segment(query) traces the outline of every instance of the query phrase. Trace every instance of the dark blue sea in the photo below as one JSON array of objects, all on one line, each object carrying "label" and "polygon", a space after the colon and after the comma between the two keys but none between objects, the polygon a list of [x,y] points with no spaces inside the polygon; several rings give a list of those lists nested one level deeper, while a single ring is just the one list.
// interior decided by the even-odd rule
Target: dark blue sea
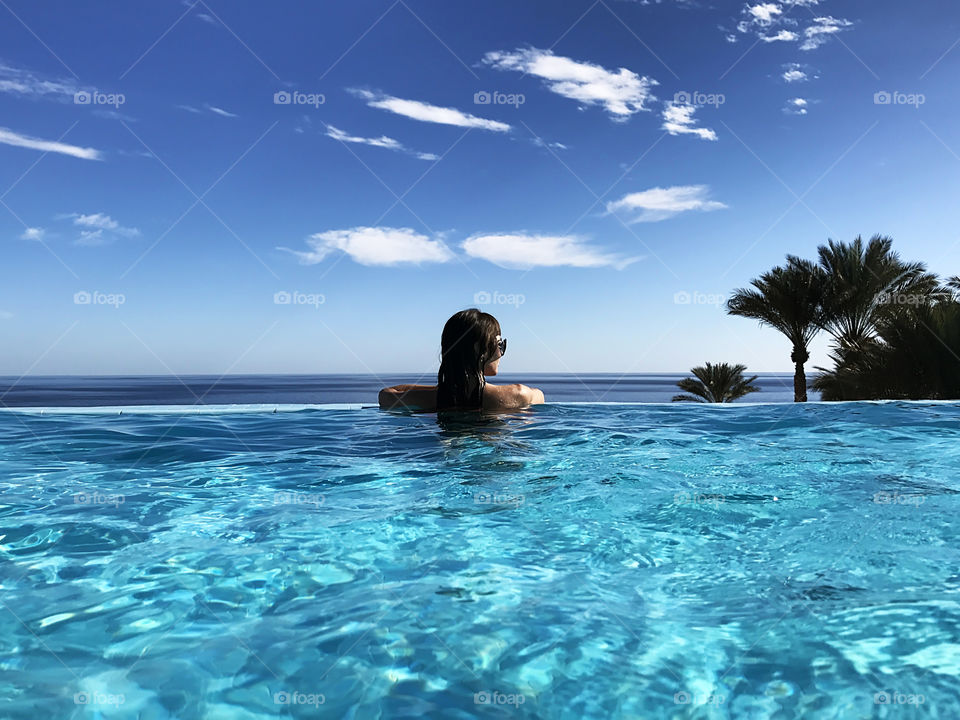
[{"label": "dark blue sea", "polygon": [[[94,376],[48,376],[0,377],[0,407],[80,407],[134,405],[304,404],[360,403],[376,404],[378,391],[384,386],[405,383],[434,383],[436,376],[348,374],[319,374],[315,375],[278,375]],[[582,374],[550,373],[501,375],[494,380],[498,384],[518,382],[541,388],[548,402],[669,402],[678,389],[675,383],[688,374],[620,374],[612,373]],[[762,391],[748,395],[742,402],[791,402],[793,398],[792,374],[763,373],[757,382]],[[808,399],[817,401],[818,395],[811,391]]]}]

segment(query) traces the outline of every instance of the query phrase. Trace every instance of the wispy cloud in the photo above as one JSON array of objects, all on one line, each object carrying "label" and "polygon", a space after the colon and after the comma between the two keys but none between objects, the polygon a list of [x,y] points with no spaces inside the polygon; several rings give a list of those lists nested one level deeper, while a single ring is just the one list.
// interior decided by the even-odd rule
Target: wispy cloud
[{"label": "wispy cloud", "polygon": [[203,114],[207,112],[223,117],[227,117],[234,118],[238,116],[221,108],[208,104],[204,104],[203,109],[188,105],[181,104],[176,106],[177,108],[193,114]]},{"label": "wispy cloud", "polygon": [[327,125],[325,135],[341,142],[361,144],[387,149],[408,154],[423,160],[427,160],[431,161],[439,159],[439,156],[432,153],[424,153],[411,150],[407,148],[398,141],[387,136],[382,136],[374,138],[351,135],[331,125]]},{"label": "wispy cloud", "polygon": [[74,94],[80,89],[72,79],[59,79],[55,80],[44,78],[30,71],[0,63],[0,92],[33,99],[42,98],[50,98],[72,103]]},{"label": "wispy cloud", "polygon": [[462,243],[463,250],[470,257],[486,260],[501,267],[509,269],[530,269],[536,267],[560,267],[565,266],[587,268],[611,266],[620,269],[643,258],[638,257],[624,258],[607,253],[586,243],[582,238],[575,236],[534,235],[523,233],[506,234],[480,234],[472,236]]},{"label": "wispy cloud", "polygon": [[[828,16],[810,17],[810,10],[803,13],[793,13],[794,8],[808,8],[822,4],[820,0],[767,0],[759,2],[748,2],[742,7],[740,19],[737,23],[737,32],[753,34],[765,43],[802,41],[799,48],[806,51],[814,50],[822,45],[833,35],[854,25],[850,20]],[[728,36],[728,40],[736,41],[736,35]]]},{"label": "wispy cloud", "polygon": [[453,108],[437,106],[414,100],[403,99],[360,89],[350,89],[351,93],[365,100],[368,106],[386,111],[419,121],[499,132],[509,132],[511,128],[510,124],[478,117]]},{"label": "wispy cloud", "polygon": [[629,223],[656,222],[668,219],[682,213],[694,211],[705,212],[728,208],[725,204],[709,199],[710,189],[705,185],[691,185],[687,186],[657,187],[639,192],[627,194],[618,200],[606,203],[607,213],[623,215]]},{"label": "wispy cloud", "polygon": [[797,97],[789,100],[783,109],[785,113],[796,115],[807,115],[809,102],[806,98]]},{"label": "wispy cloud", "polygon": [[296,255],[302,264],[318,264],[334,252],[343,252],[359,264],[374,266],[389,266],[405,264],[443,263],[453,259],[454,255],[441,241],[418,233],[409,228],[373,227],[357,227],[350,229],[328,231],[311,235],[306,242],[310,249],[304,252],[283,247],[277,248]]},{"label": "wispy cloud", "polygon": [[668,100],[665,104],[662,114],[663,123],[662,128],[672,135],[692,134],[705,140],[717,141],[716,133],[713,129],[696,127],[696,121],[693,117],[696,109],[695,105]]},{"label": "wispy cloud", "polygon": [[136,228],[123,226],[118,222],[105,213],[83,214],[74,213],[67,216],[73,219],[73,224],[81,229],[77,244],[86,245],[98,245],[110,242],[117,237],[124,237],[128,238],[138,236],[141,232]]},{"label": "wispy cloud", "polygon": [[45,228],[35,227],[29,227],[24,230],[19,239],[33,241],[42,241],[46,233]]},{"label": "wispy cloud", "polygon": [[550,91],[588,106],[601,105],[615,120],[625,120],[635,113],[651,109],[646,105],[655,100],[650,89],[658,84],[656,80],[635,73],[622,67],[615,71],[609,70],[600,65],[555,55],[549,50],[529,48],[510,52],[500,51],[487,52],[482,62],[498,70],[516,71],[541,78]]},{"label": "wispy cloud", "polygon": [[215,106],[209,105],[209,104],[204,107],[209,111],[220,116],[233,118],[237,117],[237,115]]},{"label": "wispy cloud", "polygon": [[58,153],[82,159],[93,160],[102,160],[101,152],[93,148],[76,146],[60,142],[41,139],[21,134],[6,128],[0,128],[0,144],[3,144],[46,152]]},{"label": "wispy cloud", "polygon": [[813,23],[804,30],[804,35],[805,39],[799,48],[802,50],[813,50],[826,43],[829,38],[840,31],[853,25],[853,23],[844,19],[840,19],[828,16],[815,18]]}]

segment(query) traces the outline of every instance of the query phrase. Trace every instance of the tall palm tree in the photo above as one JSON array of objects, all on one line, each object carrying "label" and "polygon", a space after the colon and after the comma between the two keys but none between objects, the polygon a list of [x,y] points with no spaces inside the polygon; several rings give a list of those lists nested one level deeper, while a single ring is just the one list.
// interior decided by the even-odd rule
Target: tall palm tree
[{"label": "tall palm tree", "polygon": [[688,393],[674,396],[673,401],[720,403],[732,402],[752,392],[761,390],[752,384],[759,377],[755,375],[746,380],[743,376],[746,366],[741,364],[733,365],[721,363],[715,365],[708,362],[703,366],[694,367],[691,371],[695,378],[685,378],[677,383],[678,387]]},{"label": "tall palm tree", "polygon": [[822,268],[810,261],[788,255],[786,265],[776,267],[751,281],[752,288],[743,288],[736,290],[727,303],[727,313],[757,320],[763,325],[768,325],[778,330],[788,338],[792,345],[791,360],[795,365],[794,386],[795,402],[807,402],[807,387],[804,365],[809,358],[809,344],[824,324],[824,297],[826,282],[825,273]]},{"label": "tall palm tree", "polygon": [[906,263],[892,250],[892,238],[875,235],[866,244],[859,235],[852,243],[829,241],[827,245],[818,247],[819,264],[826,274],[824,329],[834,337],[839,348],[865,348],[876,335],[880,321],[902,312],[909,306],[917,304],[939,291],[937,277],[927,272],[923,263]]}]

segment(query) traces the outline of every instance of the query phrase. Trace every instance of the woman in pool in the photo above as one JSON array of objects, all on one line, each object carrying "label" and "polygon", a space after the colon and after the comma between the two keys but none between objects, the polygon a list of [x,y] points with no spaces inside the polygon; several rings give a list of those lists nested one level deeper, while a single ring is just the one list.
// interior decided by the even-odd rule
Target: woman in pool
[{"label": "woman in pool", "polygon": [[383,389],[378,395],[381,409],[398,408],[432,411],[445,409],[466,410],[513,410],[545,402],[543,391],[520,384],[494,385],[486,383],[485,376],[497,376],[499,363],[506,350],[507,340],[500,335],[501,330],[498,321],[491,315],[474,308],[455,313],[444,325],[441,340],[441,361],[437,385],[399,385]]}]

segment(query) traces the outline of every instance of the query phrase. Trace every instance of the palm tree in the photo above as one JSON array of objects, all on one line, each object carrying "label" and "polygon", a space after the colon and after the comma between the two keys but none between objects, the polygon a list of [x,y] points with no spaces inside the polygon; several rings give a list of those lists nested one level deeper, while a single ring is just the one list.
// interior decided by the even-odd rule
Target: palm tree
[{"label": "palm tree", "polygon": [[761,389],[751,384],[757,379],[756,375],[746,380],[743,376],[746,366],[741,364],[733,365],[722,363],[714,365],[708,362],[703,366],[694,367],[691,371],[695,378],[684,378],[676,384],[690,395],[675,395],[671,401],[718,403],[730,402]]},{"label": "palm tree", "polygon": [[813,384],[825,400],[924,399],[960,399],[960,300],[952,298],[914,306],[885,320],[879,325],[877,337],[860,346],[841,348],[833,354],[835,368],[824,372]]},{"label": "palm tree", "polygon": [[763,325],[768,325],[778,330],[788,338],[792,346],[791,359],[795,367],[794,384],[795,402],[807,402],[807,389],[804,365],[809,358],[809,344],[824,324],[824,300],[826,277],[823,269],[810,261],[788,255],[785,266],[778,266],[751,281],[752,288],[743,288],[736,290],[727,303],[727,313],[757,320]]},{"label": "palm tree", "polygon": [[823,328],[833,336],[839,349],[865,347],[876,336],[879,324],[883,319],[903,312],[906,306],[919,304],[920,300],[932,297],[939,290],[936,276],[928,273],[923,263],[906,263],[892,250],[892,238],[875,235],[865,244],[859,235],[851,244],[829,240],[827,245],[818,247],[819,263],[826,275]]}]

